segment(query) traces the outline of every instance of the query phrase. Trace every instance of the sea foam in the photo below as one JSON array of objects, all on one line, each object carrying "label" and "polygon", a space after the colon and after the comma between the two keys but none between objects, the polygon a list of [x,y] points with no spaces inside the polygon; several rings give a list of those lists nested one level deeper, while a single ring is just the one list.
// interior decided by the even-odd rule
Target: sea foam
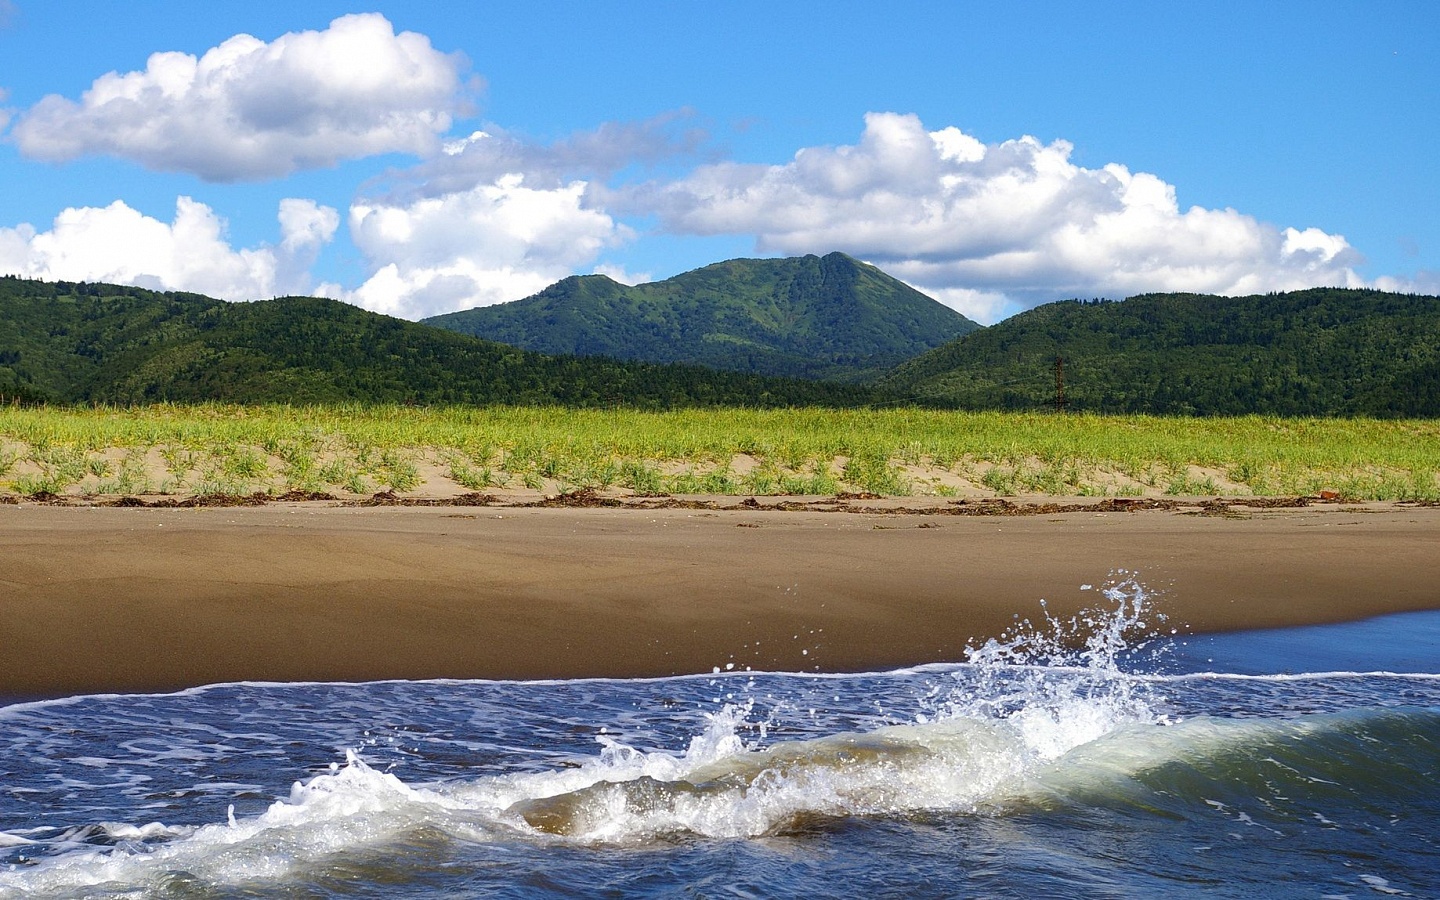
[{"label": "sea foam", "polygon": [[[707,709],[686,739],[672,746],[646,746],[646,716],[665,716],[668,706],[640,707],[597,736],[593,752],[569,754],[564,765],[537,764],[536,756],[429,781],[406,779],[373,766],[355,750],[257,813],[197,826],[103,822],[52,832],[0,833],[0,841],[22,860],[0,875],[0,895],[90,897],[306,883],[360,866],[360,859],[401,859],[418,847],[439,844],[660,847],[677,840],[734,839],[805,832],[848,817],[956,816],[994,818],[1034,810],[1108,807],[1258,824],[1255,797],[1275,796],[1274,808],[1308,792],[1325,803],[1297,809],[1292,818],[1320,821],[1334,815],[1326,803],[1360,805],[1405,782],[1406,766],[1431,758],[1440,742],[1440,715],[1426,709],[1244,718],[1177,714],[1166,691],[1191,688],[1197,677],[1130,673],[1127,662],[1160,622],[1144,587],[1128,577],[1103,588],[1106,607],[1063,621],[1048,616],[969,650],[966,663],[884,676],[773,677],[815,686],[804,702],[833,697],[839,710],[821,711],[820,721],[860,723],[774,740],[753,676],[716,676],[710,693],[739,696]],[[876,686],[912,692],[905,720],[853,714]],[[1375,747],[1403,747],[1393,764],[1375,757]],[[673,693],[700,690],[704,682],[676,678]],[[1362,785],[1363,798],[1330,787],[1348,783]],[[455,684],[456,692],[484,687]]]}]

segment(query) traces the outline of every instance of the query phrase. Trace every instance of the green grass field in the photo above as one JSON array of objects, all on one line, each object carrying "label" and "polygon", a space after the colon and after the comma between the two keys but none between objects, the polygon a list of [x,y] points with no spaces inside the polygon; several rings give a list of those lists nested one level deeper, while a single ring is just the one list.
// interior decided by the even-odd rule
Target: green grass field
[{"label": "green grass field", "polygon": [[1237,418],[1170,418],[919,410],[712,409],[653,412],[546,407],[416,408],[393,406],[258,407],[158,405],[132,408],[0,408],[0,491],[11,495],[193,493],[427,491],[440,482],[463,490],[621,488],[646,493],[757,494],[830,494],[844,490],[884,494],[1217,495],[1306,495],[1329,489],[1351,500],[1440,499],[1440,422],[1412,420]]}]

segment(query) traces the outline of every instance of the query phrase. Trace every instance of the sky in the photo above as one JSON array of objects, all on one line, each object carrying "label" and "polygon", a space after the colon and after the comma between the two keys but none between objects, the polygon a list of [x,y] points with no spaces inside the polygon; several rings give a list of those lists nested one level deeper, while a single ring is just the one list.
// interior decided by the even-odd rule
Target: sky
[{"label": "sky", "polygon": [[722,259],[844,252],[877,266],[985,325],[1051,300],[1180,291],[1236,295],[1328,285],[1440,294],[1440,4],[1429,0],[1213,2],[646,2],[224,2],[0,0],[0,273],[53,280],[114,282],[242,300],[320,294],[410,319],[525,297],[568,275],[601,273],[628,283],[658,280]]}]

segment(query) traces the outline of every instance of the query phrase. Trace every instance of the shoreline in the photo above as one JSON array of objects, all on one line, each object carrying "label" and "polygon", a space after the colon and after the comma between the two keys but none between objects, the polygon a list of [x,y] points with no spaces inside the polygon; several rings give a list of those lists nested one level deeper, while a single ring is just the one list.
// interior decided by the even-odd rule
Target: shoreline
[{"label": "shoreline", "polygon": [[[1039,494],[1001,496],[980,494],[951,497],[920,495],[884,496],[866,492],[841,492],[831,495],[761,495],[644,493],[586,488],[546,492],[533,490],[453,491],[437,494],[381,491],[368,495],[307,491],[200,494],[134,494],[108,495],[41,492],[29,495],[0,492],[0,505],[84,508],[160,509],[228,508],[301,505],[313,508],[386,508],[488,507],[506,509],[606,508],[638,510],[679,509],[683,510],[878,513],[901,515],[1020,516],[1071,512],[1163,510],[1201,514],[1225,514],[1234,509],[1301,508],[1326,504],[1357,508],[1366,502],[1342,500],[1339,494],[1327,490],[1317,495],[1241,495],[1226,497],[1129,496],[1069,497]],[[1440,506],[1440,500],[1376,501],[1383,506],[1412,507]]]},{"label": "shoreline", "polygon": [[0,630],[8,646],[0,656],[0,702],[102,692],[161,691],[233,681],[367,681],[397,678],[519,679],[659,676],[742,669],[831,672],[877,670],[963,659],[964,648],[1044,612],[1062,619],[1103,602],[1096,589],[1125,569],[1147,587],[1169,626],[1197,633],[1345,621],[1440,606],[1440,507],[1425,504],[1241,499],[942,501],[932,499],[726,498],[724,506],[685,498],[627,498],[620,504],[406,505],[382,501],[373,506],[286,501],[239,507],[134,508],[24,502],[0,506]]}]

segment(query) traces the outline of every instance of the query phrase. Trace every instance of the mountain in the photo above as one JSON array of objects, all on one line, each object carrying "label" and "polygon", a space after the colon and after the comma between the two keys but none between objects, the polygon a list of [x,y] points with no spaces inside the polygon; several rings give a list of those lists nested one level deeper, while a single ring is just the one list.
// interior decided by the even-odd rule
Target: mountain
[{"label": "mountain", "polygon": [[698,367],[548,356],[377,314],[330,299],[293,297],[247,303],[230,303],[198,295],[101,284],[50,283],[0,276],[0,402],[95,402],[206,401],[306,403],[352,402],[620,404],[653,407],[711,404],[760,405],[861,405],[873,397],[868,388],[709,370]]},{"label": "mountain", "polygon": [[1065,395],[1070,409],[1110,412],[1203,415],[1247,414],[1440,417],[1440,297],[1396,294],[1369,290],[1315,289],[1238,298],[1176,293],[1143,295],[1123,301],[1066,301],[1035,308],[904,363],[876,382],[880,387],[922,403],[967,408],[1036,408],[1054,403],[1056,358],[1061,358]]},{"label": "mountain", "polygon": [[980,327],[976,323],[877,269],[839,253],[783,259],[737,259],[700,268],[660,282],[627,287],[601,275],[569,277],[526,299],[429,318],[424,323],[541,352],[665,362],[686,362],[735,371],[855,381],[878,374],[903,361]]}]

